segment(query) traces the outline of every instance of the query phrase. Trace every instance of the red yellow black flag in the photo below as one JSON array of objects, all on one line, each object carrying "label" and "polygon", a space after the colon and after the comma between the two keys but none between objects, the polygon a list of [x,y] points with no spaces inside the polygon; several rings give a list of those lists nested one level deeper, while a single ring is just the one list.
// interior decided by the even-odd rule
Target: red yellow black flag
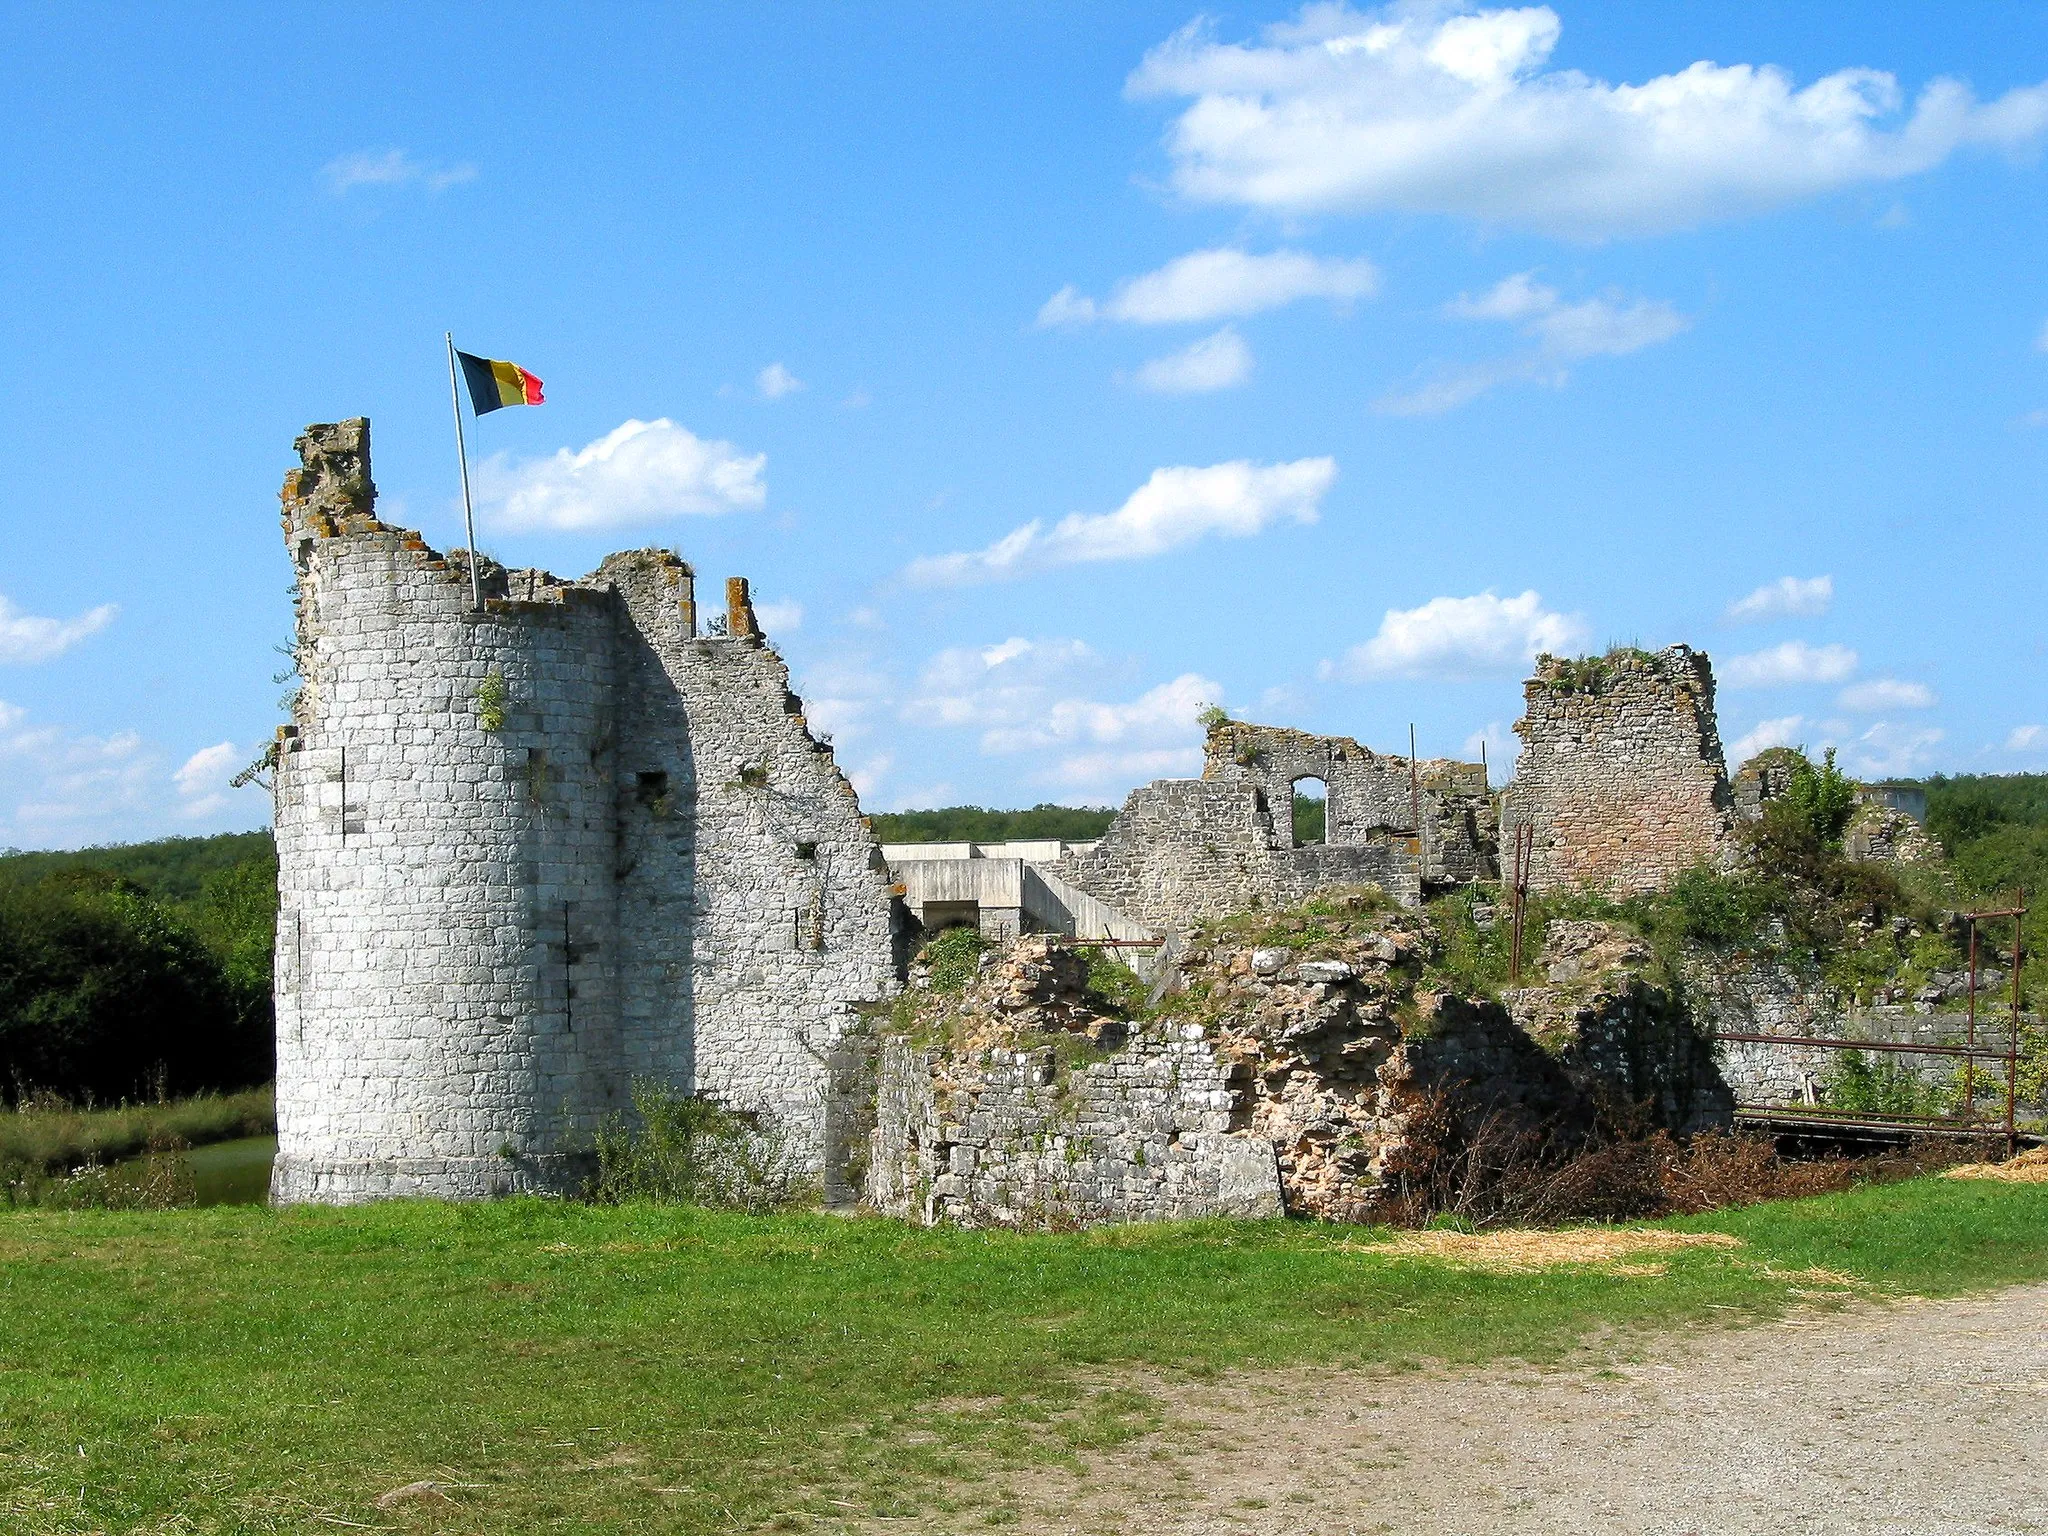
[{"label": "red yellow black flag", "polygon": [[482,358],[458,350],[455,354],[471,396],[474,414],[479,416],[505,406],[534,405],[544,403],[542,380],[512,362]]}]

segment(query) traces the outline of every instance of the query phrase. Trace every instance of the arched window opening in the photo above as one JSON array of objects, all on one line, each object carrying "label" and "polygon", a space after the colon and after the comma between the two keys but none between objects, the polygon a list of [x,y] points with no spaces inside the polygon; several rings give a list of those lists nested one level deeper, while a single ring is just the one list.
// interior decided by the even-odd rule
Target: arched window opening
[{"label": "arched window opening", "polygon": [[1305,777],[1292,782],[1292,809],[1293,843],[1297,847],[1321,844],[1327,841],[1327,784],[1321,778]]}]

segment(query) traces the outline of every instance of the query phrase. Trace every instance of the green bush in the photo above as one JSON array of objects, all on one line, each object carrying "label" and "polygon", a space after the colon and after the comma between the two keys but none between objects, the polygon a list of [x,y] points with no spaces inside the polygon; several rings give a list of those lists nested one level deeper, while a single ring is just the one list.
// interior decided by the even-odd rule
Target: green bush
[{"label": "green bush", "polygon": [[[89,870],[55,874],[32,886],[0,885],[0,1089],[10,1101],[29,1089],[50,1089],[70,1099],[105,1102],[176,1096],[245,1086],[269,1078],[274,1057],[266,943],[262,941],[224,960],[180,917],[125,879]],[[242,898],[226,880],[214,909],[224,934],[234,926]]]},{"label": "green bush", "polygon": [[1306,846],[1324,843],[1326,836],[1327,814],[1327,799],[1294,793],[1292,808],[1292,833],[1295,846]]},{"label": "green bush", "polygon": [[992,946],[990,941],[974,927],[962,925],[945,929],[925,944],[919,953],[918,960],[928,971],[933,990],[948,993],[960,991],[979,971],[982,958]]},{"label": "green bush", "polygon": [[1936,1095],[1910,1068],[1889,1053],[1874,1063],[1864,1051],[1837,1052],[1837,1059],[1821,1087],[1821,1098],[1828,1108],[1846,1113],[1903,1116],[1934,1112]]},{"label": "green bush", "polygon": [[1835,766],[1835,749],[1827,748],[1823,762],[1817,766],[1801,754],[1793,765],[1784,791],[1765,805],[1766,818],[1788,820],[1828,849],[1840,849],[1843,834],[1857,807],[1856,784]]},{"label": "green bush", "polygon": [[662,1084],[641,1079],[632,1086],[633,1116],[614,1116],[599,1128],[594,1145],[597,1169],[586,1195],[597,1203],[649,1202],[766,1212],[812,1203],[819,1192],[802,1149],[776,1120],[734,1112],[705,1097],[681,1093]]}]

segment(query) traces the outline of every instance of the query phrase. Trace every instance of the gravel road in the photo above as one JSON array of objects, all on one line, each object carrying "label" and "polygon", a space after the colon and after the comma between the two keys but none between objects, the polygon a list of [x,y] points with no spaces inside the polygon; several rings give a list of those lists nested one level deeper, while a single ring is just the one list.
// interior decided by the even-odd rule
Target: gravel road
[{"label": "gravel road", "polygon": [[1040,1471],[1010,1484],[1020,1531],[1158,1536],[1295,1536],[1299,1533],[1625,1533],[1629,1536],[1728,1536],[1783,1532],[1823,1536],[2048,1532],[2048,1284],[1960,1299],[1868,1304],[1741,1330],[1697,1332],[1653,1342],[1615,1363],[1591,1357],[1554,1372],[1515,1366],[1394,1376],[1321,1370],[1243,1374],[1210,1384],[1160,1389],[1176,1424],[1092,1463],[1086,1477]]}]

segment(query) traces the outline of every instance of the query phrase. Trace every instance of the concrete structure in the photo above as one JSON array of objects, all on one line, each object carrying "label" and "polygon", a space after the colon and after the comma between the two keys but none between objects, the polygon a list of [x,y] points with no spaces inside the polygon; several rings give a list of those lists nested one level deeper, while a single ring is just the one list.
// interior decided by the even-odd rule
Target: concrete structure
[{"label": "concrete structure", "polygon": [[1534,841],[1529,883],[1533,889],[1582,886],[1616,895],[1655,889],[1698,861],[1721,862],[1728,854],[1734,808],[1715,717],[1713,676],[1707,656],[1679,644],[1653,654],[1627,648],[1575,661],[1539,656],[1536,675],[1525,684],[1526,715],[1514,726],[1525,744],[1503,806],[1501,841],[1509,848],[1514,825],[1532,825]]},{"label": "concrete structure", "polygon": [[574,1186],[591,1129],[645,1076],[779,1117],[829,1166],[835,1156],[834,1067],[858,1005],[890,996],[895,974],[888,879],[851,787],[807,725],[782,661],[762,638],[742,580],[728,582],[725,636],[699,634],[692,568],[665,550],[618,553],[580,581],[482,562],[483,609],[472,607],[466,555],[439,556],[415,534],[375,519],[367,420],[309,427],[282,492],[285,541],[296,568],[301,693],[278,743],[275,788],[280,885],[276,978],[279,1146],[274,1200],[345,1202],[405,1193],[462,1197]]}]

